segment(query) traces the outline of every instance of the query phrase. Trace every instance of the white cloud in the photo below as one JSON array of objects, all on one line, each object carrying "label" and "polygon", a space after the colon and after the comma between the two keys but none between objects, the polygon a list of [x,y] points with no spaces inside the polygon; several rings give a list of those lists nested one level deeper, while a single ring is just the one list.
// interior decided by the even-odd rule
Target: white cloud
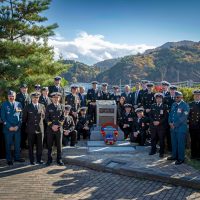
[{"label": "white cloud", "polygon": [[104,36],[102,35],[93,35],[89,34],[86,32],[80,32],[74,40],[70,41],[66,40],[62,35],[57,34],[49,39],[49,44],[54,47],[55,55],[56,60],[58,58],[61,53],[65,59],[72,59],[89,64],[93,64],[100,61],[107,59],[115,58],[133,54],[133,55],[139,53],[143,53],[145,50],[155,48],[154,46],[149,46],[144,44],[138,45],[119,44],[110,42],[110,41],[105,40]]}]

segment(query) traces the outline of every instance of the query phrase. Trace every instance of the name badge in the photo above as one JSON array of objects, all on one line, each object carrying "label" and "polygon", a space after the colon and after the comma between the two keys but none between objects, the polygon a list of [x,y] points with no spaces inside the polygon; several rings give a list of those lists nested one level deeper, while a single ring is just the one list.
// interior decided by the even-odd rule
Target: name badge
[{"label": "name badge", "polygon": [[181,113],[182,111],[182,109],[178,108],[177,113]]},{"label": "name badge", "polygon": [[160,115],[163,115],[164,111],[163,113],[163,110],[160,110]]}]

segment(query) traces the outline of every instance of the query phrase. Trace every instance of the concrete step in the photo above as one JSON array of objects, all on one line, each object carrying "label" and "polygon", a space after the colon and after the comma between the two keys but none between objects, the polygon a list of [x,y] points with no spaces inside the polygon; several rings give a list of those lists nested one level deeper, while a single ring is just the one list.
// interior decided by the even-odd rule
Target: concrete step
[{"label": "concrete step", "polygon": [[108,146],[96,147],[88,147],[88,152],[91,153],[130,153],[135,151],[136,150],[135,146],[130,146],[126,147],[126,146],[124,147],[116,146],[106,145]]},{"label": "concrete step", "polygon": [[110,148],[110,146],[115,147],[127,147],[134,146],[136,145],[132,145],[129,141],[117,141],[115,144],[111,145],[106,145],[104,141],[103,140],[101,141],[93,141],[89,140],[91,141],[87,141],[87,146],[90,147],[105,147],[109,146]]}]

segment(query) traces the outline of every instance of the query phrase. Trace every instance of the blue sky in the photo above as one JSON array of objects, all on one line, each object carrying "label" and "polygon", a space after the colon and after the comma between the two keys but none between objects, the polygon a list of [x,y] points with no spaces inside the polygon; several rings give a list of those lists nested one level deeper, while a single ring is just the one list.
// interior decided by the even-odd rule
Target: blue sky
[{"label": "blue sky", "polygon": [[[200,31],[200,1],[196,0],[185,1],[183,0],[130,0],[52,0],[50,9],[44,13],[49,19],[48,23],[58,22],[59,27],[56,31],[56,37],[52,39],[51,44],[57,48],[57,53],[64,53],[64,57],[69,58],[71,57],[86,63],[91,64],[104,59],[123,56],[125,54],[133,54],[149,48],[158,46],[170,41],[190,40],[199,41]],[[87,57],[90,53],[94,54],[93,58]],[[89,47],[84,50],[84,46],[88,43]],[[79,47],[82,49],[83,53],[77,51]],[[61,41],[65,42],[63,46],[60,48]],[[101,55],[99,58],[94,56]],[[59,40],[58,45],[55,43]],[[101,52],[97,51],[101,48]],[[96,44],[97,48],[94,47]]]}]

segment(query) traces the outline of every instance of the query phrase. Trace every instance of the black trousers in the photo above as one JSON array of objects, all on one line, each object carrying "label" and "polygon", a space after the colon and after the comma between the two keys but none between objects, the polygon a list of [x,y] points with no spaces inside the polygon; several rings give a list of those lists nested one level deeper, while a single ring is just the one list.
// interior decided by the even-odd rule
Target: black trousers
[{"label": "black trousers", "polygon": [[42,156],[43,144],[43,134],[41,133],[35,134],[37,133],[28,133],[28,138],[29,152],[29,156],[30,162],[34,162],[34,145],[36,145],[36,157],[37,161],[41,161]]},{"label": "black trousers", "polygon": [[47,148],[47,124],[45,120],[43,121],[44,125],[44,132],[43,145],[44,148]]},{"label": "black trousers", "polygon": [[132,132],[132,129],[130,128],[124,128],[122,129],[124,133],[124,139],[127,139],[128,137],[128,135],[129,137]]},{"label": "black trousers", "polygon": [[131,133],[130,140],[130,141],[135,143],[139,143],[139,145],[144,146],[146,139],[146,132],[142,132],[138,134],[136,138],[134,135],[134,133]]},{"label": "black trousers", "polygon": [[77,140],[77,131],[75,130],[73,131],[71,131],[68,136],[67,136],[63,134],[63,140],[62,138],[63,146],[67,146],[70,139],[70,146],[72,146],[76,144]]},{"label": "black trousers", "polygon": [[78,132],[77,139],[80,140],[80,137],[82,134],[83,138],[84,139],[90,138],[90,130],[80,129],[78,129],[77,132]]},{"label": "black trousers", "polygon": [[172,150],[171,137],[170,127],[168,126],[166,129],[166,138],[167,146],[167,150],[171,152]]},{"label": "black trousers", "polygon": [[200,129],[189,129],[191,140],[191,156],[194,158],[200,158]]},{"label": "black trousers", "polygon": [[91,105],[91,103],[88,107],[88,113],[90,116],[93,123],[96,124],[96,105]]},{"label": "black trousers", "polygon": [[165,132],[166,132],[164,128],[160,126],[152,126],[151,128],[150,126],[151,138],[151,151],[155,153],[156,151],[156,146],[158,139],[159,141],[160,149],[159,153],[162,154],[164,154],[164,144]]},{"label": "black trousers", "polygon": [[6,156],[5,141],[5,140],[3,132],[3,123],[0,123],[0,159],[4,159]]},{"label": "black trousers", "polygon": [[48,126],[47,131],[47,140],[48,156],[48,160],[51,161],[52,161],[52,148],[54,143],[56,143],[57,151],[57,160],[58,162],[61,158],[62,160],[62,132],[60,130],[56,132],[53,132]]},{"label": "black trousers", "polygon": [[27,145],[26,144],[28,136],[28,133],[26,131],[26,123],[22,123],[21,128],[21,147],[22,149],[26,148]]}]

